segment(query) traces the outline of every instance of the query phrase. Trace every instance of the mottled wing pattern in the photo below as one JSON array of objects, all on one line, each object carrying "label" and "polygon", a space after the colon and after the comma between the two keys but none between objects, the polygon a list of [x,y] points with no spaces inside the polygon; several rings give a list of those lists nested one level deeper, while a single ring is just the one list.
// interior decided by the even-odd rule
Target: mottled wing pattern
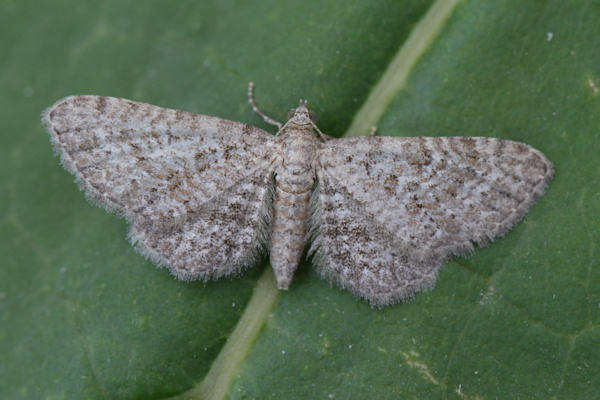
[{"label": "mottled wing pattern", "polygon": [[522,143],[492,138],[470,137],[410,138],[362,137],[329,140],[316,156],[318,187],[312,196],[313,212],[311,224],[312,243],[310,253],[321,274],[375,305],[385,305],[410,296],[417,291],[435,284],[437,270],[450,254],[462,254],[473,249],[473,243],[483,245],[505,232],[521,218],[536,199],[542,194],[553,173],[553,166],[540,152]]},{"label": "mottled wing pattern", "polygon": [[156,225],[147,220],[139,219],[134,222],[130,232],[132,242],[142,246],[141,251],[157,264],[167,265],[178,278],[183,280],[214,279],[236,273],[245,267],[251,266],[264,252],[269,241],[269,227],[272,213],[273,179],[271,170],[260,170],[220,193],[196,210],[190,212],[184,222],[171,226]]},{"label": "mottled wing pattern", "polygon": [[278,155],[278,144],[272,135],[255,127],[218,118],[167,109],[123,99],[97,96],[73,96],[58,101],[44,113],[43,120],[65,168],[75,175],[80,187],[96,202],[126,217],[132,224],[131,237],[143,254],[160,263],[168,265],[174,274],[186,279],[211,278],[229,274],[251,261],[264,245],[265,232],[269,221],[274,161]]}]

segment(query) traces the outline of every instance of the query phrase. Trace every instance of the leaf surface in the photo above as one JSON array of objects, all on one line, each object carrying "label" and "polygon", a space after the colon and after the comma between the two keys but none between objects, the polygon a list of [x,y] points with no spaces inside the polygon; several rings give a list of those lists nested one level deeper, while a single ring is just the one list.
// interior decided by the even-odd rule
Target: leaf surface
[{"label": "leaf surface", "polygon": [[[90,2],[0,2],[0,119],[2,126],[0,184],[0,355],[0,398],[163,398],[177,395],[193,398],[381,398],[576,398],[593,399],[600,387],[600,219],[600,23],[599,1],[460,1],[387,1],[341,1]],[[332,135],[355,134],[354,127],[377,124],[381,136],[493,136],[525,142],[542,151],[555,164],[556,174],[546,194],[511,232],[489,246],[447,263],[434,290],[416,295],[413,301],[378,310],[319,279],[308,262],[301,266],[288,292],[275,293],[264,263],[236,279],[205,283],[181,283],[137,254],[128,243],[126,222],[88,203],[56,159],[38,118],[41,110],[69,93],[110,95],[236,120],[270,129],[249,108],[244,94],[249,80],[256,82],[256,100],[264,111],[279,120],[304,97],[318,113],[320,130]],[[423,22],[435,7],[449,7],[448,15]],[[431,36],[420,51],[412,52],[413,40]],[[388,95],[374,98],[375,88],[390,85]],[[410,62],[394,64],[405,53]]]}]

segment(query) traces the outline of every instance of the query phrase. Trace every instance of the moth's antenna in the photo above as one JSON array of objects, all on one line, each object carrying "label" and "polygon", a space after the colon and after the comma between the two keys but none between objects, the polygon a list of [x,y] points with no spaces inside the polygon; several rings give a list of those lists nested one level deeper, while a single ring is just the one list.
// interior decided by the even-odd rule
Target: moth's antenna
[{"label": "moth's antenna", "polygon": [[269,117],[259,110],[255,103],[253,95],[254,84],[253,82],[249,82],[248,89],[248,99],[251,106],[254,112],[261,116],[266,123],[271,124],[275,126],[277,126],[278,130],[281,130],[282,126],[283,125],[279,122]]}]

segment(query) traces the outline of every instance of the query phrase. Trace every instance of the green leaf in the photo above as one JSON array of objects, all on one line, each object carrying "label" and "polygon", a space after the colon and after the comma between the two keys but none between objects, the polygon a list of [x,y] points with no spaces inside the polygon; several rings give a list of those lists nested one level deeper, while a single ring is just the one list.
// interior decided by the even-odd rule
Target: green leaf
[{"label": "green leaf", "polygon": [[[600,5],[597,1],[519,0],[458,1],[256,1],[102,2],[7,0],[0,2],[0,120],[3,128],[0,138],[0,254],[0,398],[163,398],[176,395],[189,398],[390,398],[582,398],[597,398],[600,387],[600,158]],[[301,266],[288,292],[276,292],[269,269],[261,264],[236,279],[205,283],[181,283],[137,254],[128,243],[126,222],[88,203],[56,159],[38,118],[41,111],[61,96],[89,93],[116,96],[241,121],[269,129],[249,108],[244,94],[249,80],[255,81],[257,103],[280,121],[299,98],[307,98],[319,114],[321,131],[332,135],[358,134],[376,123],[380,135],[491,136],[523,141],[542,151],[555,164],[556,174],[546,194],[511,232],[489,246],[448,262],[433,290],[418,294],[412,301],[378,310],[319,279],[308,262]]]}]

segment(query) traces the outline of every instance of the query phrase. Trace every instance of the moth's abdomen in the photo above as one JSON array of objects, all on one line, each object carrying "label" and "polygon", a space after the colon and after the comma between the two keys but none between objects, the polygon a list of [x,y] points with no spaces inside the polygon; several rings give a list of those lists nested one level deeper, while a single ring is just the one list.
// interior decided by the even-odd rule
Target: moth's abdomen
[{"label": "moth's abdomen", "polygon": [[312,161],[315,145],[312,139],[307,141],[298,138],[286,147],[286,157],[284,162],[277,172],[276,179],[276,187],[274,196],[273,217],[271,224],[270,260],[277,280],[278,288],[287,289],[292,279],[294,273],[302,257],[308,229],[309,209],[309,202],[314,183],[314,171],[312,167]]},{"label": "moth's abdomen", "polygon": [[294,273],[302,257],[308,228],[309,206],[310,197],[314,182],[314,176],[309,171],[294,175],[289,169],[284,167],[278,174],[274,200],[273,218],[271,228],[270,261],[275,273],[279,289],[288,289]]}]

